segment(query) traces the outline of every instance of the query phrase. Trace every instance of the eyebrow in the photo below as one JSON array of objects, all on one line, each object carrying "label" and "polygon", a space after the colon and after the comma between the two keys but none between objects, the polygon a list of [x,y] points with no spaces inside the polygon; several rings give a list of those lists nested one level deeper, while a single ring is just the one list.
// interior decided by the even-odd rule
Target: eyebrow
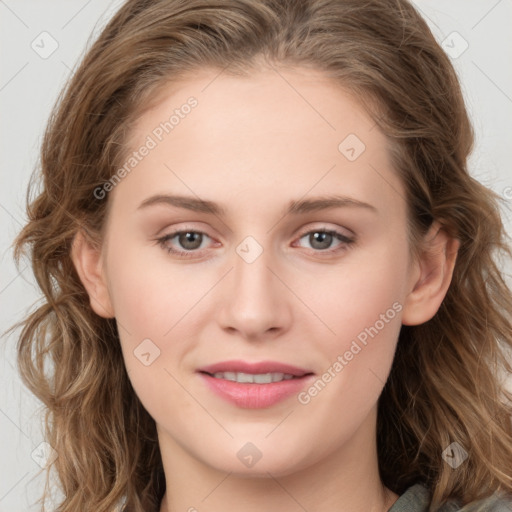
[{"label": "eyebrow", "polygon": [[[314,211],[344,207],[350,207],[363,208],[378,214],[378,209],[367,203],[354,198],[336,195],[331,195],[308,199],[303,199],[290,202],[284,214],[302,214]],[[207,213],[220,216],[225,215],[226,211],[223,207],[212,201],[187,196],[159,194],[150,197],[146,199],[139,205],[138,210],[146,208],[155,205],[168,205],[202,213]]]},{"label": "eyebrow", "polygon": [[143,209],[150,206],[162,204],[181,208],[203,213],[208,213],[217,215],[221,215],[225,214],[225,210],[217,204],[211,201],[201,199],[187,196],[171,195],[159,194],[150,197],[144,200],[137,209]]},{"label": "eyebrow", "polygon": [[316,198],[296,201],[291,201],[287,213],[294,214],[308,213],[308,212],[334,208],[347,207],[354,207],[367,209],[375,213],[378,213],[377,208],[367,203],[354,198],[347,197],[345,196],[334,195],[330,196],[324,196]]}]

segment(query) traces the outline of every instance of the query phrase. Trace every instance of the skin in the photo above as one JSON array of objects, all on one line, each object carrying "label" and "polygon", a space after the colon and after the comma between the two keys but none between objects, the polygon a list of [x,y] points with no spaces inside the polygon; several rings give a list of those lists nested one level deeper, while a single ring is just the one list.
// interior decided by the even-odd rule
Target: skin
[{"label": "skin", "polygon": [[[219,511],[246,510],[381,512],[389,509],[398,496],[383,486],[378,473],[376,442],[377,401],[390,371],[401,324],[414,325],[428,321],[438,309],[450,284],[458,243],[434,225],[427,235],[429,250],[413,261],[407,239],[405,189],[389,163],[387,140],[353,98],[322,74],[303,69],[263,69],[239,78],[211,69],[168,86],[151,109],[143,112],[130,136],[130,148],[135,151],[161,122],[194,95],[199,103],[109,194],[110,210],[100,251],[79,232],[71,255],[97,315],[116,318],[126,366],[135,391],[156,422],[168,489],[160,511],[197,510]],[[321,376],[366,328],[374,325],[395,303],[400,309],[314,398],[304,405],[294,396],[266,409],[252,410],[238,407],[213,394],[195,371],[202,366],[231,359],[251,361],[271,360],[296,365]],[[213,201],[225,210],[222,214],[195,211],[162,203],[140,208],[142,202],[157,194],[173,194]],[[376,209],[347,206],[284,214],[290,202],[335,195],[342,195],[367,203]],[[200,248],[190,250],[188,259],[167,251],[167,247],[186,252],[176,236],[162,245],[156,240],[177,230],[205,232]],[[367,148],[355,161],[349,161],[337,148],[348,134],[356,134]],[[235,250],[246,236],[253,236],[264,252],[249,264]],[[146,367],[133,352],[148,337],[159,348],[161,355]],[[333,237],[327,250],[308,235],[318,229],[334,230],[355,240],[351,245]],[[262,458],[250,468],[243,465],[236,453],[249,441],[258,448]]]}]

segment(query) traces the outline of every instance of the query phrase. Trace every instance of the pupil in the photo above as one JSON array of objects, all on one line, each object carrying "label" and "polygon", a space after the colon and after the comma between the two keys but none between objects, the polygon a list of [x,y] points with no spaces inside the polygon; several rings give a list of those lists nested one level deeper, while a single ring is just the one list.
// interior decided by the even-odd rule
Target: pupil
[{"label": "pupil", "polygon": [[200,247],[202,240],[202,235],[199,233],[190,232],[186,232],[179,235],[179,242],[182,247],[186,249],[196,249]]},{"label": "pupil", "polygon": [[313,248],[318,249],[325,249],[329,248],[332,242],[332,234],[324,232],[318,232],[310,234],[310,243]]}]

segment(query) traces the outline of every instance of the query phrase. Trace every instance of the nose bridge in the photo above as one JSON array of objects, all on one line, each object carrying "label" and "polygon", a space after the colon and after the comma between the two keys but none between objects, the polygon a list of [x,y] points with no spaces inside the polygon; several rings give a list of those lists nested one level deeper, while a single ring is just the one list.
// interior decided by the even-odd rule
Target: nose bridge
[{"label": "nose bridge", "polygon": [[247,239],[237,247],[233,260],[233,269],[230,276],[228,288],[222,295],[222,303],[220,319],[223,327],[236,330],[248,337],[258,336],[270,330],[284,330],[291,318],[285,291],[268,267],[272,267],[272,256],[270,250],[263,250],[263,247],[254,240]]},{"label": "nose bridge", "polygon": [[261,298],[272,293],[271,273],[268,268],[269,264],[268,250],[264,255],[263,252],[253,260],[248,260],[238,254],[235,260],[233,272],[233,278],[235,282],[235,288],[241,297],[252,296],[256,299]]}]

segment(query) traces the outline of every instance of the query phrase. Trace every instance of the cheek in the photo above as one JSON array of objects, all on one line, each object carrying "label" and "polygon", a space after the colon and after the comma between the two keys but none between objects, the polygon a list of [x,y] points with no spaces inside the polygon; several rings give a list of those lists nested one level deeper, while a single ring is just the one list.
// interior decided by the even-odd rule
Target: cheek
[{"label": "cheek", "polygon": [[112,236],[108,259],[109,291],[117,325],[126,367],[135,388],[143,403],[145,390],[158,389],[165,381],[165,386],[172,385],[170,376],[164,370],[172,371],[168,361],[180,359],[184,343],[169,343],[176,331],[175,326],[186,322],[188,312],[197,299],[194,287],[187,286],[186,279],[176,269],[172,274],[166,271],[165,266],[155,264],[151,260],[160,249],[154,247],[141,249],[133,248],[124,252],[117,249],[128,245]]},{"label": "cheek", "polygon": [[126,256],[112,259],[119,261],[110,272],[111,295],[125,364],[132,385],[141,402],[152,417],[158,418],[173,410],[182,411],[185,416],[194,405],[179,384],[181,379],[177,372],[179,365],[184,359],[191,346],[190,341],[194,336],[187,321],[192,317],[188,314],[198,299],[198,292],[179,271],[174,270],[173,274],[165,272],[165,268],[149,265],[146,258],[134,251]]},{"label": "cheek", "polygon": [[359,336],[364,342],[364,333],[377,324],[378,329],[387,339],[389,330],[391,339],[399,330],[407,279],[406,270],[408,262],[408,254],[405,242],[398,244],[374,244],[371,248],[355,252],[338,265],[329,269],[319,280],[313,281],[307,277],[301,278],[301,287],[306,301],[330,329],[332,335],[327,337],[331,348],[342,349],[344,344]]},{"label": "cheek", "polygon": [[[324,398],[352,408],[366,408],[376,401],[390,371],[401,326],[401,313],[403,306],[408,252],[406,243],[392,245],[384,244],[372,247],[371,251],[358,253],[357,259],[346,260],[346,264],[332,269],[322,280],[322,293],[311,293],[311,281],[309,284],[311,307],[329,328],[330,332],[320,338],[325,362],[325,372],[321,379],[329,390]],[[308,279],[303,282],[303,289],[306,294]],[[317,387],[323,391],[323,384],[319,383]],[[303,400],[308,400],[309,393]]]},{"label": "cheek", "polygon": [[115,249],[110,253],[109,272],[109,288],[116,319],[130,335],[134,343],[140,338],[164,339],[178,322],[186,319],[187,314],[208,290],[208,280],[205,274],[193,269],[185,270],[185,266],[168,264],[166,251],[158,247],[145,247],[141,249],[134,249],[124,254],[116,254]]}]

